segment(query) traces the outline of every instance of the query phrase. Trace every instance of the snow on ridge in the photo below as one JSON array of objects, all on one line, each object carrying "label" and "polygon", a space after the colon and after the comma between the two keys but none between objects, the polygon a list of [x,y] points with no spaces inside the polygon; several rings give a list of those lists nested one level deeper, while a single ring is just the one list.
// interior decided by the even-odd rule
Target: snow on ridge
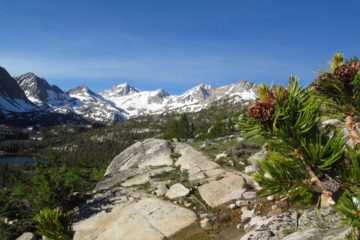
[{"label": "snow on ridge", "polygon": [[131,86],[126,82],[124,83],[118,84],[114,86],[110,89],[102,91],[99,95],[103,96],[104,97],[116,97],[134,94],[140,92],[141,92],[141,90],[137,88]]},{"label": "snow on ridge", "polygon": [[24,100],[22,99],[9,99],[5,97],[1,96],[0,97],[0,108],[1,108],[6,112],[18,112],[16,113],[24,112],[28,112],[37,110],[36,107],[30,104]]},{"label": "snow on ridge", "polygon": [[203,84],[198,85],[186,91],[180,95],[171,95],[161,89],[149,91],[142,91],[122,96],[118,95],[101,94],[104,98],[114,103],[118,107],[127,111],[130,117],[135,116],[149,114],[158,114],[170,111],[185,112],[196,112],[208,107],[211,102],[227,98],[233,98],[232,102],[248,101],[256,98],[256,94],[254,88],[256,88],[255,84],[245,81],[241,81],[241,82],[217,88],[213,88],[211,85]]},{"label": "snow on ridge", "polygon": [[[157,114],[168,112],[196,112],[208,107],[212,102],[230,99],[230,103],[245,102],[256,98],[256,85],[250,82],[244,81],[228,85],[215,88],[208,84],[200,84],[190,89],[179,95],[172,95],[162,89],[158,89],[149,91],[142,91],[125,83],[118,84],[113,87],[98,94],[90,90],[87,86],[83,85],[66,92],[48,84],[45,79],[38,78],[34,73],[28,73],[23,75],[19,81],[27,81],[23,86],[23,90],[30,101],[42,109],[46,109],[51,112],[66,113],[74,113],[79,115],[86,119],[103,122],[112,122],[121,121],[129,117],[142,115]],[[2,96],[0,99],[0,108],[7,109],[16,112],[27,111],[32,108],[27,106],[25,101],[10,101]],[[39,88],[39,80],[42,85],[42,94],[36,95]]]}]

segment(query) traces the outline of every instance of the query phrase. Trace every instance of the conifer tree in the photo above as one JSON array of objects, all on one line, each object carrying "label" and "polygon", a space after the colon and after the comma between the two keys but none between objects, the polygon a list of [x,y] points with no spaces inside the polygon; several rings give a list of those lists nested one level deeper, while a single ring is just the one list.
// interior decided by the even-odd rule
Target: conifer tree
[{"label": "conifer tree", "polygon": [[194,125],[191,123],[190,122],[186,114],[184,113],[180,115],[179,119],[174,119],[170,124],[168,128],[165,133],[165,137],[168,138],[188,138],[193,136],[194,130]]},{"label": "conifer tree", "polygon": [[[344,217],[344,222],[353,228],[351,239],[359,239],[360,219],[360,136],[356,126],[355,118],[360,112],[360,64],[356,57],[346,61],[341,53],[337,53],[329,63],[330,72],[324,72],[313,82],[309,88],[302,88],[296,78],[291,77],[288,87],[276,86],[270,87],[265,84],[259,85],[258,90],[259,99],[253,102],[249,108],[248,115],[238,125],[250,136],[261,135],[268,139],[268,147],[265,159],[259,163],[261,170],[255,174],[255,178],[263,189],[262,194],[267,195],[277,195],[291,200],[310,201],[316,202],[316,198],[322,200],[321,206],[333,205],[336,210]],[[330,113],[334,113],[344,121],[353,143],[352,147],[348,147],[344,140],[344,133],[340,130],[333,126],[322,126],[321,119]]]},{"label": "conifer tree", "polygon": [[279,86],[275,86],[271,88],[265,84],[258,86],[259,100],[254,102],[249,108],[250,118],[240,124],[243,130],[244,128],[250,136],[261,135],[265,136],[269,141],[269,150],[266,160],[259,164],[265,174],[258,174],[254,177],[264,188],[267,195],[276,194],[285,195],[292,199],[304,198],[309,200],[318,194],[324,193],[338,196],[342,193],[342,188],[336,176],[335,171],[339,166],[343,165],[344,143],[342,139],[343,136],[341,132],[329,127],[321,131],[319,124],[322,111],[321,108],[321,102],[309,91],[300,87],[297,79],[292,77],[287,88]]}]

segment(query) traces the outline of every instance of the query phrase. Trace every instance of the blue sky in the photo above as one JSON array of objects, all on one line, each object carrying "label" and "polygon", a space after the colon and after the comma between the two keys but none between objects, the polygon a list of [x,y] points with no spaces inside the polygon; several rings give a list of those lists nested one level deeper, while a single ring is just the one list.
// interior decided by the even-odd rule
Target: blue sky
[{"label": "blue sky", "polygon": [[310,82],[316,75],[316,71],[325,67],[334,52],[341,51],[347,56],[360,55],[360,34],[358,30],[360,10],[360,0],[339,1],[331,0],[210,0],[78,0],[18,0],[14,1],[0,0],[0,65],[6,68],[13,76],[31,71],[66,90],[84,83],[97,92],[125,81],[143,90],[163,88],[172,93],[178,94],[191,87],[202,82],[217,86],[233,83],[243,79],[258,82],[286,83],[289,75],[293,74],[298,76],[304,85]]}]

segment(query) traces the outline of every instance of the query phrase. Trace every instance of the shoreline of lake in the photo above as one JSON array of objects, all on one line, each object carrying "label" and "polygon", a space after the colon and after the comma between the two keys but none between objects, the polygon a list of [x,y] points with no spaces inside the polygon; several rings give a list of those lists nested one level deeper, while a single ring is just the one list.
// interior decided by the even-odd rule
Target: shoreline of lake
[{"label": "shoreline of lake", "polygon": [[24,165],[29,166],[35,166],[35,159],[43,160],[37,156],[32,154],[28,154],[10,153],[3,153],[1,154],[0,155],[0,165],[5,165],[7,164],[13,166],[20,166]]}]

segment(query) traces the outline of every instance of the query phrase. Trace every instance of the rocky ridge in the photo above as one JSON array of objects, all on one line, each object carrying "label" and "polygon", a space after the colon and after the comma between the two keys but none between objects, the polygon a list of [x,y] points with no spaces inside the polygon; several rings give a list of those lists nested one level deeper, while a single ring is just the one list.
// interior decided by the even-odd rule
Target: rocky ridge
[{"label": "rocky ridge", "polygon": [[39,77],[32,73],[27,73],[15,78],[17,82],[24,92],[30,101],[36,105],[44,111],[53,112],[66,115],[72,114],[80,116],[86,120],[104,123],[112,123],[124,121],[126,117],[125,112],[112,104],[99,95],[90,90],[87,86],[80,86],[65,93],[61,89],[54,85],[49,85],[47,81]]},{"label": "rocky ridge", "polygon": [[[77,209],[77,220],[74,225],[75,239],[111,239],[115,236],[119,239],[239,239],[299,239],[303,237],[307,239],[331,239],[330,236],[342,236],[350,230],[339,225],[340,220],[331,209],[311,209],[305,210],[291,209],[284,200],[277,200],[272,197],[264,198],[257,196],[255,190],[260,188],[253,181],[251,176],[219,164],[212,159],[185,143],[156,139],[149,139],[136,143],[118,155],[109,166],[104,177],[97,185],[92,197],[81,208]],[[262,158],[260,153],[255,153],[250,161],[255,162]],[[238,138],[240,142],[244,139]]]},{"label": "rocky ridge", "polygon": [[37,114],[55,113],[65,115],[75,115],[80,117],[87,121],[108,124],[124,121],[126,118],[152,114],[160,114],[172,112],[196,112],[206,108],[216,103],[248,104],[248,102],[256,98],[256,84],[247,81],[243,81],[233,84],[217,88],[214,88],[206,84],[201,84],[187,91],[180,95],[171,95],[163,89],[159,89],[150,91],[142,91],[126,83],[117,85],[110,89],[102,91],[99,95],[92,91],[86,86],[80,86],[69,91],[65,92],[55,85],[51,85],[43,78],[39,77],[33,73],[27,73],[14,78],[9,75],[5,69],[1,68],[0,75],[1,86],[0,89],[0,107],[1,115],[11,113],[27,113],[31,112],[34,116]]},{"label": "rocky ridge", "polygon": [[41,107],[59,107],[64,101],[68,101],[69,97],[61,89],[54,85],[50,86],[46,80],[39,77],[33,73],[27,73],[14,78],[18,84],[30,101],[37,105]]},{"label": "rocky ridge", "polygon": [[17,83],[15,79],[10,76],[10,75],[4,68],[0,67],[0,112],[5,115],[8,115],[9,113],[24,112],[31,111],[35,111],[39,110],[35,105],[31,103]]},{"label": "rocky ridge", "polygon": [[256,84],[246,81],[239,81],[241,82],[217,88],[214,88],[206,84],[201,84],[188,90],[184,93],[180,95],[171,95],[162,89],[159,89],[151,91],[142,91],[124,84],[116,86],[111,90],[107,90],[101,93],[102,96],[112,102],[117,106],[127,111],[130,116],[134,116],[150,114],[159,114],[169,112],[196,112],[208,107],[214,102],[227,101],[233,103],[237,103],[244,104],[256,98]]}]

